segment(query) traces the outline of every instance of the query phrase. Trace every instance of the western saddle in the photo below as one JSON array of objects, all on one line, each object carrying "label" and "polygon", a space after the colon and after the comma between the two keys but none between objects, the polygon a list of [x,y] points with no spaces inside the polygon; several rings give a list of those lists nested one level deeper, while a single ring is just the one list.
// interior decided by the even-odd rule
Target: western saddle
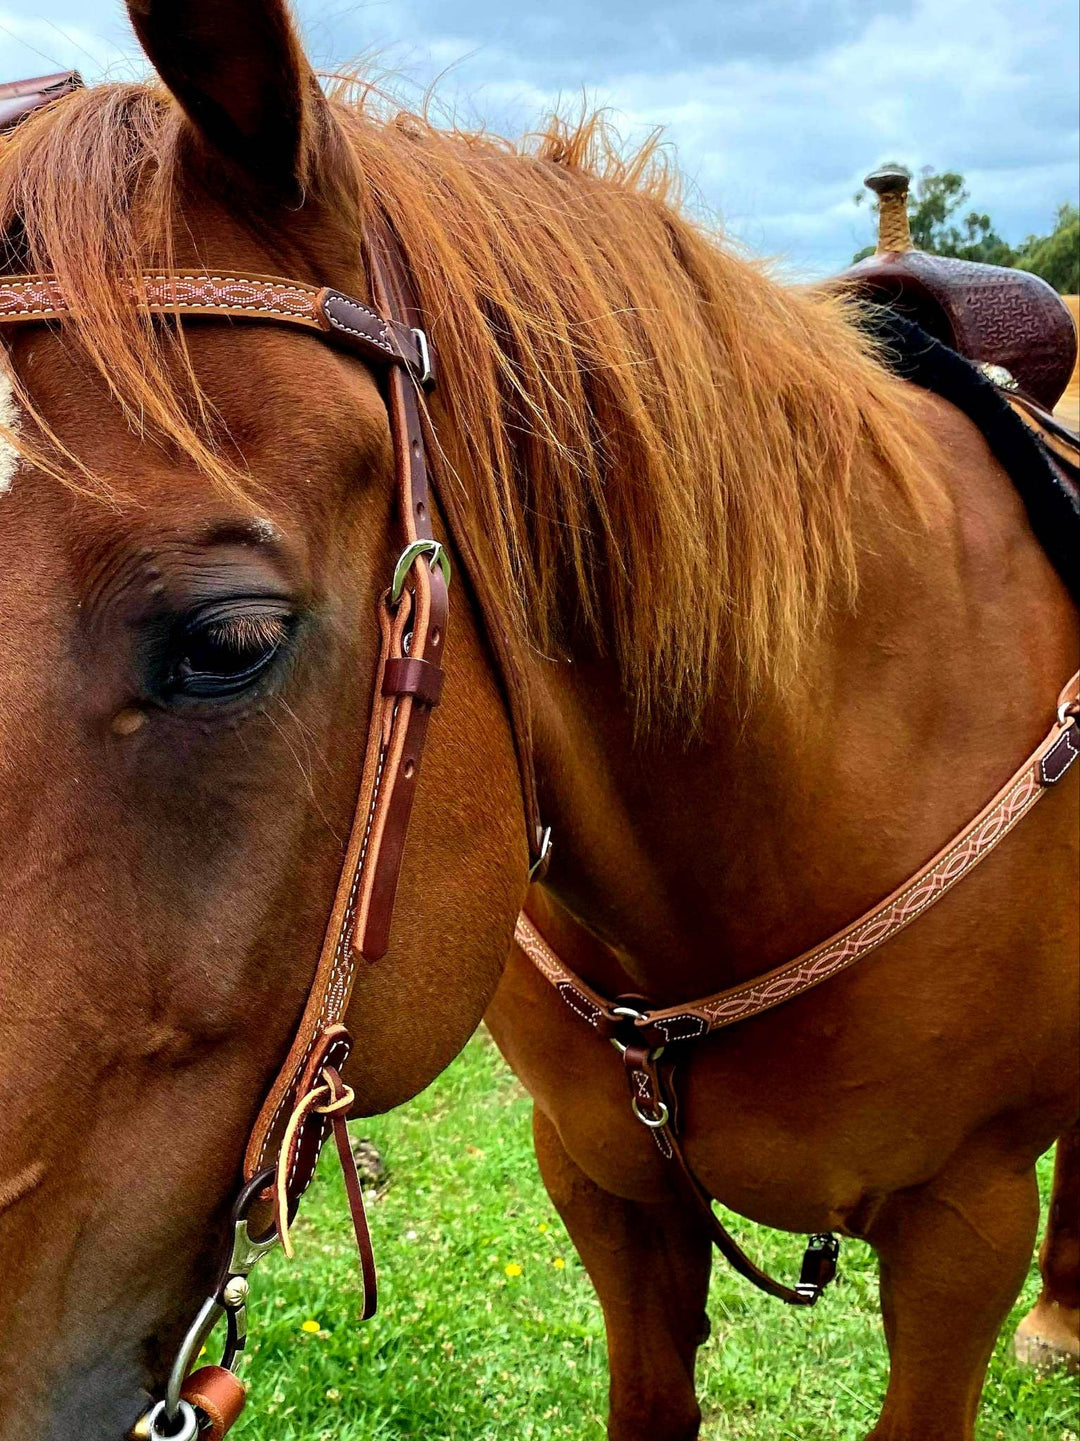
[{"label": "western saddle", "polygon": [[913,247],[908,218],[908,173],[888,166],[867,176],[864,183],[879,197],[879,234],[876,252],[841,273],[838,284],[917,323],[926,332],[978,366],[997,387],[1052,413],[1069,383],[1077,357],[1077,331],[1067,306],[1049,283],[1026,271],[928,254]]}]

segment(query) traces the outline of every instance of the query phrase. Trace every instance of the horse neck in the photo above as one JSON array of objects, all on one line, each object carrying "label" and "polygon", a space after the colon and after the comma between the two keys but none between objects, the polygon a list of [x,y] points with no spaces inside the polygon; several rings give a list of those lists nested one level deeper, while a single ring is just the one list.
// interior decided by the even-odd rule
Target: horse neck
[{"label": "horse neck", "polygon": [[[915,536],[869,505],[859,519],[862,583],[855,613],[841,605],[805,654],[798,678],[782,691],[763,692],[744,710],[718,693],[692,741],[678,724],[639,739],[612,664],[592,654],[535,668],[537,762],[545,817],[553,826],[556,848],[547,886],[560,903],[618,950],[633,989],[660,1001],[685,1000],[759,973],[807,948],[858,916],[922,864],[982,806],[1044,731],[1058,689],[1075,667],[1076,617],[1063,588],[1030,534],[1014,490],[968,422],[937,401],[926,400],[928,423],[947,444],[947,462],[927,462],[928,523]],[[592,978],[601,988],[617,981],[600,957]],[[944,482],[949,502],[934,507],[930,496]]]}]

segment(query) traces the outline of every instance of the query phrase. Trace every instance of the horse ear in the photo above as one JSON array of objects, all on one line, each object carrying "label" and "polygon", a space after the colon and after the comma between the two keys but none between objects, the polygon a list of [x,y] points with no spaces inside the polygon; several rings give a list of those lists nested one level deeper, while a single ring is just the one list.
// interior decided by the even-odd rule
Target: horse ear
[{"label": "horse ear", "polygon": [[275,191],[294,196],[303,186],[308,138],[321,97],[284,0],[127,0],[128,11],[139,41],[158,74],[209,146],[252,178]]}]

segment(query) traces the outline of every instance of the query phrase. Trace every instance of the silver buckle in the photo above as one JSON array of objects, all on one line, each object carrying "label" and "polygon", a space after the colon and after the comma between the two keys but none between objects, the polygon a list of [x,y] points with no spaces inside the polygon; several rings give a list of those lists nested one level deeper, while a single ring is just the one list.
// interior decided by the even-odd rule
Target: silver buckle
[{"label": "silver buckle", "polygon": [[427,337],[425,331],[419,328],[413,328],[412,333],[415,339],[419,353],[420,359],[419,373],[414,369],[413,374],[417,384],[422,389],[427,390],[434,384],[434,373],[431,361],[431,354]]},{"label": "silver buckle", "polygon": [[442,544],[434,539],[418,539],[407,546],[401,554],[395,566],[390,595],[392,604],[396,604],[400,601],[408,575],[417,560],[424,555],[430,556],[430,569],[438,568],[441,572],[445,583],[449,587],[451,580],[451,567],[449,558]]}]

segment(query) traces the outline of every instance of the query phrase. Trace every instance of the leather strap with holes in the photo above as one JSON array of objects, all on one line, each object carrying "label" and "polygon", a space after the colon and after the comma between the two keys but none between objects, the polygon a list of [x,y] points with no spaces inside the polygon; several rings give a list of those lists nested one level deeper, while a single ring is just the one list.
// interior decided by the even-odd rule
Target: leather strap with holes
[{"label": "leather strap with holes", "polygon": [[[365,1318],[375,1310],[375,1272],[363,1201],[344,1123],[353,1098],[340,1076],[352,1043],[343,1025],[358,960],[377,961],[387,950],[400,870],[430,717],[443,692],[442,657],[448,622],[448,566],[430,527],[432,513],[420,394],[434,380],[431,358],[409,276],[395,236],[385,227],[368,247],[374,307],[333,289],[237,271],[212,274],[145,272],[127,282],[133,306],[162,318],[255,321],[298,327],[350,350],[383,373],[394,453],[396,507],[402,556],[377,605],[379,653],[372,685],[371,715],[354,819],[314,979],[296,1034],[252,1130],[242,1166],[246,1183],[273,1169],[277,1179],[265,1198],[273,1201],[277,1229],[287,1248],[289,1224],[330,1131],[334,1132],[360,1251]],[[539,823],[527,699],[503,625],[483,618],[503,682],[521,773],[529,852],[535,876],[546,857],[547,843]],[[0,326],[79,320],[55,275],[0,276]],[[221,1367],[197,1372],[199,1406],[217,1437],[228,1431],[243,1404],[243,1388]]]},{"label": "leather strap with holes", "polygon": [[[256,1122],[245,1157],[245,1175],[248,1180],[267,1165],[301,1096],[300,1080],[323,1040],[345,1015],[358,957],[377,961],[387,949],[396,890],[429,720],[442,691],[441,656],[447,632],[448,598],[445,572],[431,565],[431,544],[409,565],[402,594],[392,599],[389,588],[377,604],[381,647],[374,680],[370,726],[354,822],[313,985],[294,1042]],[[133,304],[155,315],[271,323],[298,327],[349,349],[383,372],[394,448],[397,510],[403,549],[433,540],[428,470],[419,394],[433,379],[431,359],[410,280],[396,237],[385,227],[368,247],[375,305],[368,305],[335,289],[234,270],[203,274],[147,271],[128,282]],[[542,852],[526,701],[502,626],[489,626],[489,637],[504,681],[520,763],[531,860],[540,863]],[[38,324],[78,317],[55,275],[0,276],[0,325]]]},{"label": "leather strap with holes", "polygon": [[[447,632],[448,592],[444,573],[419,554],[397,603],[387,588],[377,603],[380,647],[373,687],[371,720],[356,809],[341,875],[311,990],[290,1050],[253,1129],[245,1157],[245,1175],[248,1180],[273,1162],[291,1115],[318,1082],[322,1066],[312,1074],[312,1059],[324,1058],[325,1043],[344,1019],[358,960],[375,961],[385,954],[407,832],[431,713],[442,691],[441,658]],[[388,372],[386,384],[395,462],[395,488],[403,548],[433,539],[425,445],[416,382],[406,365],[394,365]],[[408,279],[393,243],[371,249],[371,268],[376,305],[394,318],[392,333],[412,333],[407,320],[415,315]],[[314,1162],[291,1175],[288,1201],[294,1206],[314,1168]],[[314,1114],[309,1123],[312,1133],[324,1137],[326,1128]]]},{"label": "leather strap with holes", "polygon": [[[152,314],[190,319],[198,317],[267,322],[299,327],[350,350],[377,367],[390,367],[391,378],[403,369],[422,389],[434,381],[432,359],[397,240],[386,231],[374,269],[376,309],[336,289],[235,270],[212,274],[146,272],[130,281],[131,301]],[[514,627],[500,616],[468,535],[457,490],[450,486],[443,502],[454,540],[478,599],[480,620],[494,658],[509,711],[521,779],[531,874],[538,879],[547,862],[547,840],[540,816],[532,746],[531,720],[523,670],[510,635]],[[0,278],[0,324],[41,323],[76,316],[55,275],[39,274]],[[415,538],[429,534],[426,469],[416,392],[406,381],[390,379],[390,406],[421,451],[412,479],[418,483],[414,503],[426,506],[427,514],[411,515]],[[385,310],[392,294],[398,296],[392,311]]]}]

